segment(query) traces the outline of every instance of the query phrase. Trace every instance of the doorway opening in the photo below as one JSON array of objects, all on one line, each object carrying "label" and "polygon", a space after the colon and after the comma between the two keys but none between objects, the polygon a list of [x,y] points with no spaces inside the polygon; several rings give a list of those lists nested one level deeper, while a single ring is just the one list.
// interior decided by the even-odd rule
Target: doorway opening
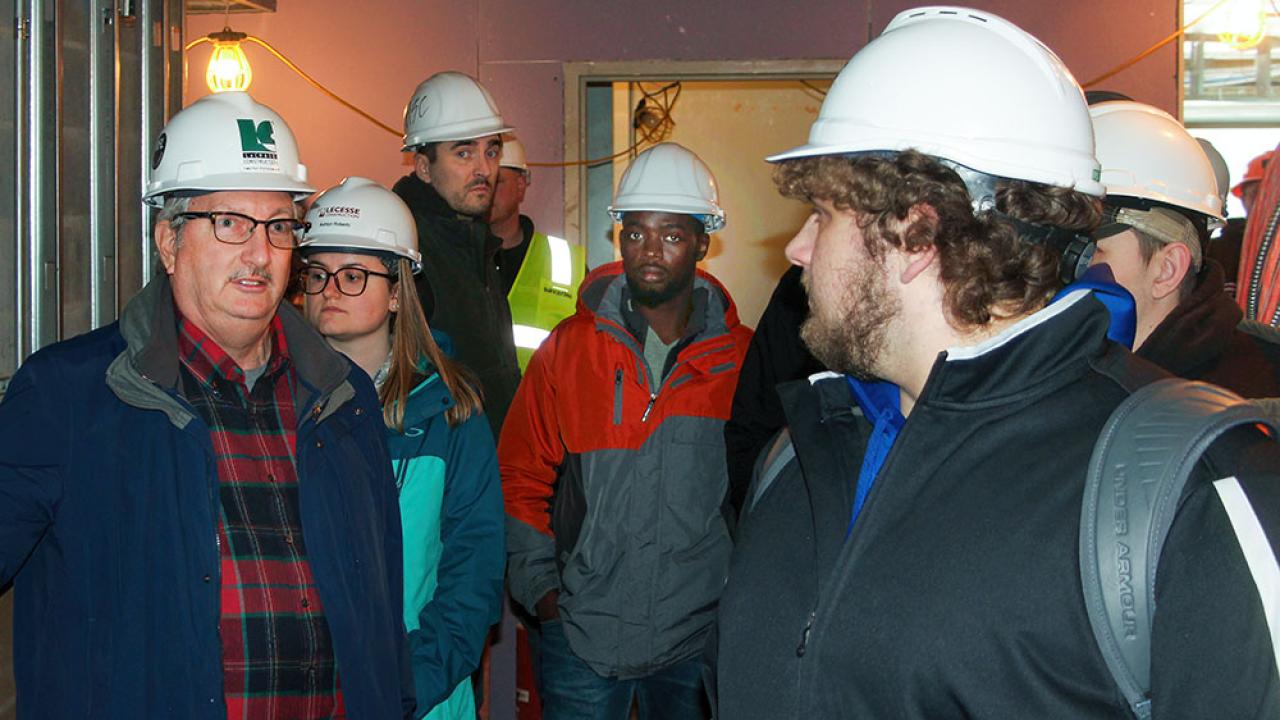
[{"label": "doorway opening", "polygon": [[805,61],[566,63],[566,162],[592,161],[565,169],[565,230],[585,246],[590,268],[615,259],[614,226],[606,211],[623,170],[637,153],[660,141],[676,141],[699,155],[715,175],[728,224],[715,235],[703,267],[729,288],[743,322],[754,327],[778,279],[787,267],[782,248],[804,221],[809,208],[777,195],[765,156],[804,143],[826,92],[844,60]]}]

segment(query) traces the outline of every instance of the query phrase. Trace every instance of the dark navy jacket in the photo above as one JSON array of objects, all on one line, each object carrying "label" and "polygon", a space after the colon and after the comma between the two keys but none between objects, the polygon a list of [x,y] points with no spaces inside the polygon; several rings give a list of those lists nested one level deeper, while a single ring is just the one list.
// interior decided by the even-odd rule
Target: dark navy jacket
[{"label": "dark navy jacket", "polygon": [[[15,597],[15,664],[19,718],[51,719],[225,718],[219,627],[219,556],[215,540],[218,511],[216,468],[207,427],[174,390],[178,375],[174,313],[167,277],[161,275],[128,304],[119,323],[51,346],[31,356],[15,377],[0,408],[0,585],[13,580]],[[311,565],[331,631],[345,703],[351,718],[398,718],[412,711],[412,686],[401,619],[401,560],[399,511],[377,398],[367,376],[330,349],[287,304],[279,311],[297,372],[297,452],[301,518]]]}]

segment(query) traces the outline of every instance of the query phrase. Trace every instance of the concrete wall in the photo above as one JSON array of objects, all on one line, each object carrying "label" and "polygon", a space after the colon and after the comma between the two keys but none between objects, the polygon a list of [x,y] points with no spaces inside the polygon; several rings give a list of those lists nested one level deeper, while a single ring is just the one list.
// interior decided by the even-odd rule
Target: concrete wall
[{"label": "concrete wall", "polygon": [[[281,0],[277,14],[232,17],[234,28],[263,37],[322,82],[388,124],[399,127],[402,109],[418,83],[433,72],[451,68],[477,75],[493,92],[508,121],[516,125],[533,161],[562,160],[564,113],[561,62],[570,61],[848,58],[899,11],[923,3],[918,0],[814,0],[804,3],[781,3],[774,0],[608,0],[473,0],[431,3],[414,0]],[[1176,29],[1178,3],[1174,0],[1078,0],[1068,3],[1045,0],[974,0],[970,5],[995,12],[1028,29],[1056,51],[1082,82],[1112,68]],[[363,174],[388,184],[407,171],[395,138],[320,94],[260,49],[247,49],[256,71],[252,94],[284,115],[299,137],[314,183],[323,188],[349,174]],[[1170,111],[1177,110],[1176,43],[1104,84]],[[542,169],[528,196],[526,210],[549,232],[562,232],[563,183],[560,170]],[[207,44],[191,51],[187,101],[207,93],[203,81]],[[223,16],[192,16],[187,25],[189,39],[221,28]]]}]

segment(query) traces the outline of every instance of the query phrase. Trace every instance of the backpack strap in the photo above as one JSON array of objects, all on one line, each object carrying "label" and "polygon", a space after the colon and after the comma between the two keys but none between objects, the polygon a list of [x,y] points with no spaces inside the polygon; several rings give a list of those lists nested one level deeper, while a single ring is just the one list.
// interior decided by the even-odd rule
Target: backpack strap
[{"label": "backpack strap", "polygon": [[1274,425],[1259,408],[1227,390],[1206,383],[1166,378],[1141,387],[1115,409],[1101,432],[1090,461],[1081,516],[1080,558],[1083,595],[1093,633],[1106,663],[1136,718],[1150,719],[1150,668],[1151,632],[1155,610],[1154,587],[1159,558],[1190,475],[1205,450],[1224,432],[1241,425]]}]

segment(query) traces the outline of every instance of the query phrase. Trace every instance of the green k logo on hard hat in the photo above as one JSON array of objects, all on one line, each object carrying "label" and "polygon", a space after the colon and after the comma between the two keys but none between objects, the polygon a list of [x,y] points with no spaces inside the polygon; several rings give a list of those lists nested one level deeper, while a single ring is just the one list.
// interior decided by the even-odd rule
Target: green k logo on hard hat
[{"label": "green k logo on hard hat", "polygon": [[270,120],[256,122],[252,119],[242,119],[237,119],[242,151],[247,152],[274,152],[276,143],[274,137],[274,126]]}]

